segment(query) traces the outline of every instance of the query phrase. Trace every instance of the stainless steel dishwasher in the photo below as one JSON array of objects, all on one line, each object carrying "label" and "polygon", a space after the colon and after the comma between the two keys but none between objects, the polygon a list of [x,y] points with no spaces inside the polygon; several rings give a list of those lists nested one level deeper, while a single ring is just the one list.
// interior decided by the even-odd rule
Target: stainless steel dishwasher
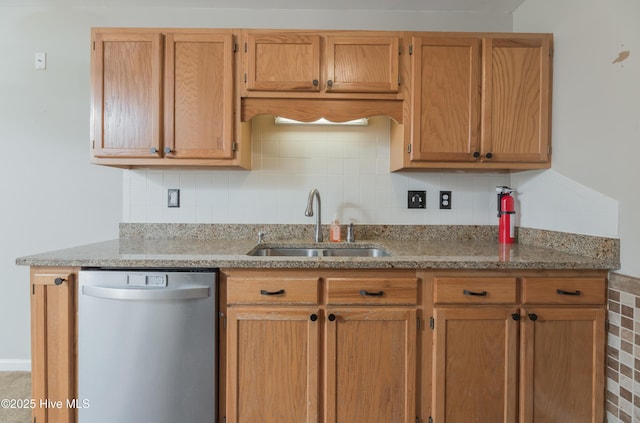
[{"label": "stainless steel dishwasher", "polygon": [[78,298],[78,398],[83,407],[78,410],[78,423],[216,423],[217,388],[216,327],[216,272],[211,270],[201,271],[136,271],[99,269],[80,271]]}]

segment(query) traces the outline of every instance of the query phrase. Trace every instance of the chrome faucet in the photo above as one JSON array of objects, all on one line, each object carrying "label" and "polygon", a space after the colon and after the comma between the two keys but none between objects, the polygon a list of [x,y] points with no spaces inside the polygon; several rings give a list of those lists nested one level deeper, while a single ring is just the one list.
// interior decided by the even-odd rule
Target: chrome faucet
[{"label": "chrome faucet", "polygon": [[323,242],[323,237],[321,227],[321,202],[320,195],[318,190],[314,188],[310,191],[307,204],[307,207],[305,211],[305,216],[310,217],[314,215],[313,207],[313,203],[314,195],[317,199],[317,211],[315,233],[315,242]]}]

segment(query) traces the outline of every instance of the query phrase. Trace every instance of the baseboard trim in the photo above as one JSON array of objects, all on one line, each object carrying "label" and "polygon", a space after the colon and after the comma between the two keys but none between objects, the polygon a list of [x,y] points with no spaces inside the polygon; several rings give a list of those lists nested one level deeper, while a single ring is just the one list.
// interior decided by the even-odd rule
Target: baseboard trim
[{"label": "baseboard trim", "polygon": [[9,359],[0,359],[0,371],[31,371],[31,360]]}]

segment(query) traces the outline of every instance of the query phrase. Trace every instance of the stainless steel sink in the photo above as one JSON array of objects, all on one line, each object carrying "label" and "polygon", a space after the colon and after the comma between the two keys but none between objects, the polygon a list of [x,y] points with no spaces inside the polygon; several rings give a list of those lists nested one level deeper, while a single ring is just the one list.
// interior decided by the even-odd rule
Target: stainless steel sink
[{"label": "stainless steel sink", "polygon": [[264,247],[258,246],[249,252],[248,255],[253,256],[286,256],[309,257],[380,257],[389,256],[389,253],[383,249],[376,247],[287,247]]}]

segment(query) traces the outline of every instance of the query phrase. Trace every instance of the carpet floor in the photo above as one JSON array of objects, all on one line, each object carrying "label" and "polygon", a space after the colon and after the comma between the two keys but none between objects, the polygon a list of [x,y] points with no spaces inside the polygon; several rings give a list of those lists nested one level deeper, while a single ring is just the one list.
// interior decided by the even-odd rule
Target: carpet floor
[{"label": "carpet floor", "polygon": [[0,372],[0,422],[5,423],[29,423],[31,418],[31,408],[17,408],[18,405],[23,404],[31,399],[31,372]]}]

